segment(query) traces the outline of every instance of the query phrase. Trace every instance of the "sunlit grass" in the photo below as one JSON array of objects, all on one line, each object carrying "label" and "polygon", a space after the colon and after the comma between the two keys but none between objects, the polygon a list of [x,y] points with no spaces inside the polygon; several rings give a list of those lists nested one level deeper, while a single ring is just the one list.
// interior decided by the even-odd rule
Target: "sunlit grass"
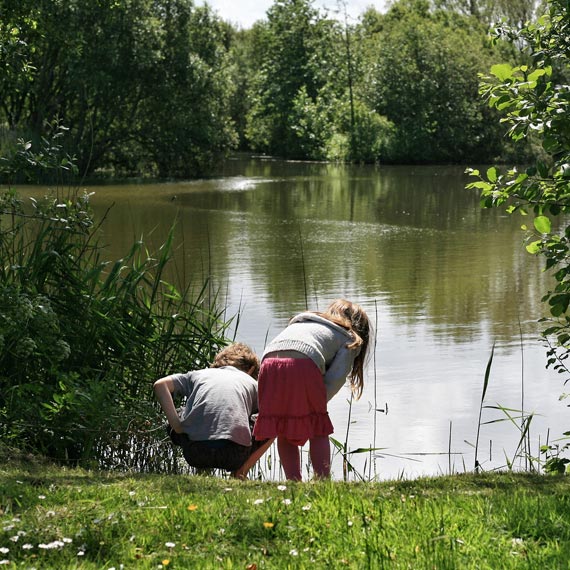
[{"label": "sunlit grass", "polygon": [[244,481],[196,476],[105,473],[93,473],[30,463],[0,468],[0,562],[7,567],[103,569],[136,568],[516,568],[567,568],[570,557],[570,498],[567,478],[507,473],[459,476],[380,483],[351,483],[333,482],[287,483]]}]

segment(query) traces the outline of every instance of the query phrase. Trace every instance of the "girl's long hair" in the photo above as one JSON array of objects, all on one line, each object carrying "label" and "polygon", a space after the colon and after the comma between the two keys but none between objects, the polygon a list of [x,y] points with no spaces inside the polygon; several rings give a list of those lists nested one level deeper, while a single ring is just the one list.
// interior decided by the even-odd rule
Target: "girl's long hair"
[{"label": "girl's long hair", "polygon": [[353,348],[360,347],[360,351],[355,359],[351,370],[348,376],[353,393],[356,399],[359,399],[362,393],[364,385],[364,367],[367,355],[371,333],[371,327],[369,319],[367,315],[361,306],[344,299],[336,299],[327,307],[326,311],[318,314],[323,317],[348,330],[353,337],[353,341],[347,348]]}]

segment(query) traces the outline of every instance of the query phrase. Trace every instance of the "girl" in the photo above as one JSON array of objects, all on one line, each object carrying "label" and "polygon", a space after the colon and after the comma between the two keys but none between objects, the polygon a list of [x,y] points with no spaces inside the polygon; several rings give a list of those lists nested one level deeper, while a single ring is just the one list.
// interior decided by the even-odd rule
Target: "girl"
[{"label": "girl", "polygon": [[257,440],[278,437],[278,451],[287,479],[300,481],[302,477],[299,448],[309,440],[311,461],[316,477],[325,478],[330,475],[330,446],[328,437],[334,430],[327,411],[327,403],[343,386],[348,375],[353,392],[358,399],[363,390],[363,369],[369,343],[370,327],[369,319],[363,309],[358,305],[343,299],[337,299],[331,303],[324,313],[304,312],[291,319],[287,328],[268,344],[263,354],[258,383],[259,415],[253,432]]}]

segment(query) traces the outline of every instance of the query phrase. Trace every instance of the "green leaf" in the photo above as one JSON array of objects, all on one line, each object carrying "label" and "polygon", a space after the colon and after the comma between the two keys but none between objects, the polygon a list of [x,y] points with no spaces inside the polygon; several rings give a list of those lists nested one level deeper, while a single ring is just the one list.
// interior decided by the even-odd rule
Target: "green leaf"
[{"label": "green leaf", "polygon": [[557,151],[560,147],[558,140],[555,137],[551,136],[546,136],[543,141],[542,145],[545,151],[549,153],[553,153]]},{"label": "green leaf", "polygon": [[505,63],[506,64],[496,64],[491,67],[490,73],[499,79],[499,80],[504,81],[508,79],[513,77],[513,69],[510,65]]},{"label": "green leaf", "polygon": [[529,74],[527,78],[528,81],[533,82],[535,81],[540,77],[546,74],[546,70],[544,69],[536,69],[536,70]]},{"label": "green leaf", "polygon": [[492,167],[487,170],[487,177],[490,182],[495,183],[497,180],[498,170],[494,167]]},{"label": "green leaf", "polygon": [[493,187],[490,183],[482,181],[476,181],[478,182],[469,183],[466,188],[475,188],[480,189],[484,191],[488,191],[489,190]]},{"label": "green leaf", "polygon": [[549,234],[551,231],[551,223],[548,217],[544,216],[539,216],[534,219],[534,226],[536,230],[540,233],[545,234]]},{"label": "green leaf", "polygon": [[539,240],[538,240],[531,243],[526,246],[526,249],[529,253],[534,255],[539,253],[541,249],[541,244],[543,243]]}]

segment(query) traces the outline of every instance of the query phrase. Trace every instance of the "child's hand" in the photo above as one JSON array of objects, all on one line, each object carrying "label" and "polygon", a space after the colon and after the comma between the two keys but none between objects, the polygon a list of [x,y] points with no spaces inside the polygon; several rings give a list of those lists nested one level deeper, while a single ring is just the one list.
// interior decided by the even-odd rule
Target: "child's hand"
[{"label": "child's hand", "polygon": [[185,441],[188,440],[188,436],[183,432],[176,432],[170,424],[165,424],[165,428],[168,435],[173,444],[176,445],[182,446]]}]

